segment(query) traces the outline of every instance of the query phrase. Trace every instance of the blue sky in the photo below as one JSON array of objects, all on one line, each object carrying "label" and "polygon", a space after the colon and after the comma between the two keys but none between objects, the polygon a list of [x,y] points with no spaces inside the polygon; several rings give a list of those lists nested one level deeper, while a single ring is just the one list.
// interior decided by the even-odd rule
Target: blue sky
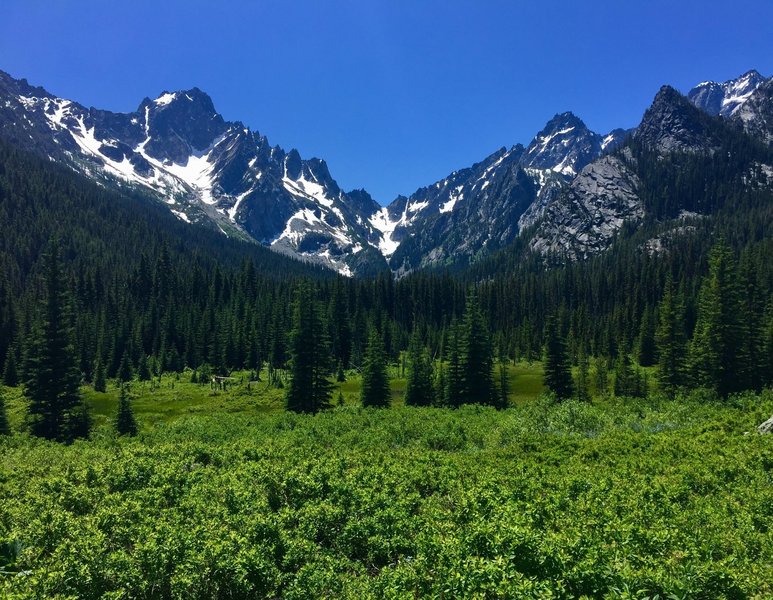
[{"label": "blue sky", "polygon": [[773,75],[773,3],[768,0],[723,2],[683,0],[538,2],[397,0],[206,2],[194,0],[152,1],[4,0],[0,25],[0,69],[83,104],[119,111],[133,111],[145,96],[196,86],[209,93],[225,119],[240,121],[268,136],[272,143],[326,159],[334,177],[344,189],[365,187],[382,204],[484,158],[501,146],[528,142],[555,113],[572,110],[597,132],[636,125],[660,85],[668,83],[685,92],[694,84],[706,79],[726,80],[754,67],[767,76]]}]

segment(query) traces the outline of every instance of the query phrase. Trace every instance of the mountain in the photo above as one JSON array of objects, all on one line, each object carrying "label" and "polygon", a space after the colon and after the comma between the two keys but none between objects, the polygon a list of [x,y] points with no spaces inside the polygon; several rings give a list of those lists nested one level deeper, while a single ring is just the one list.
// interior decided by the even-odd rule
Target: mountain
[{"label": "mountain", "polygon": [[421,188],[408,197],[399,197],[374,217],[372,224],[383,233],[382,249],[394,273],[403,274],[421,267],[468,263],[513,241],[524,227],[528,227],[540,217],[543,209],[558,192],[568,186],[574,176],[593,160],[618,146],[630,133],[619,128],[605,136],[592,132],[581,119],[569,111],[553,117],[526,148],[520,145],[501,149],[471,167],[457,171],[428,187]]},{"label": "mountain", "polygon": [[751,95],[766,79],[756,70],[750,70],[737,78],[721,83],[710,81],[700,83],[687,93],[687,97],[692,103],[712,116],[730,117],[748,100]]},{"label": "mountain", "polygon": [[[629,141],[610,155],[603,156],[588,164],[568,186],[553,196],[533,223],[535,228],[528,245],[539,254],[554,254],[571,259],[580,259],[607,250],[624,226],[634,231],[648,221],[670,222],[673,228],[680,229],[684,218],[713,214],[746,190],[760,185],[769,190],[773,188],[773,154],[758,142],[769,141],[770,91],[768,82],[754,91],[730,120],[709,115],[673,88],[665,86],[658,92]],[[745,135],[737,125],[740,115],[746,115],[747,132],[763,131],[754,137]]]},{"label": "mountain", "polygon": [[237,122],[226,122],[216,111],[210,97],[197,88],[175,92],[165,92],[153,100],[145,98],[133,113],[116,113],[90,108],[55,96],[44,90],[0,72],[0,135],[8,141],[65,164],[105,184],[143,189],[163,201],[180,220],[216,228],[228,235],[251,238],[284,253],[329,266],[345,274],[359,274],[385,269],[387,263],[372,244],[381,236],[369,223],[369,217],[380,208],[365,192],[358,191],[350,198],[332,178],[325,162],[319,159],[303,160],[295,149],[288,152],[269,144],[267,138]]},{"label": "mountain", "polygon": [[733,118],[740,123],[746,132],[769,145],[773,145],[773,77],[759,86],[749,97],[733,114]]}]

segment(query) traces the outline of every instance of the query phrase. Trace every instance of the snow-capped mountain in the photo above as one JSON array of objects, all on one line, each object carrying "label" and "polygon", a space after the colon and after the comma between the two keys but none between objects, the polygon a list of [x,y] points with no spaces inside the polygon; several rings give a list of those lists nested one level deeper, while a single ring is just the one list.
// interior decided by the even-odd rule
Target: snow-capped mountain
[{"label": "snow-capped mountain", "polygon": [[722,83],[711,81],[701,82],[686,94],[688,99],[699,108],[714,116],[720,115],[726,117],[730,117],[748,100],[751,95],[766,79],[756,70],[750,70],[736,79],[732,79]]},{"label": "snow-capped mountain", "polygon": [[62,162],[106,184],[136,186],[152,192],[169,205],[170,210],[184,221],[217,227],[228,235],[246,235],[282,252],[325,264],[345,274],[361,273],[386,267],[384,260],[371,241],[377,245],[381,235],[369,223],[370,216],[380,208],[366,192],[358,191],[350,197],[334,182],[324,161],[317,159],[303,160],[295,149],[288,152],[269,144],[267,139],[238,122],[226,122],[215,110],[211,98],[197,88],[175,92],[165,92],[153,100],[146,98],[133,113],[116,113],[89,108],[51,94],[0,72],[0,136]]},{"label": "snow-capped mountain", "polygon": [[420,268],[469,262],[507,245],[526,230],[533,250],[578,258],[605,250],[625,223],[635,226],[646,217],[632,143],[662,155],[675,152],[713,152],[720,144],[719,123],[742,130],[764,142],[773,145],[773,82],[752,71],[722,84],[708,82],[697,85],[686,98],[669,86],[662,87],[636,130],[616,129],[604,136],[593,132],[571,111],[554,116],[525,148],[519,144],[501,148],[481,161],[381,207],[364,190],[342,191],[321,159],[303,159],[297,151],[271,146],[265,137],[238,122],[227,122],[217,113],[210,97],[197,88],[163,93],[154,99],[145,98],[131,114],[88,108],[0,72],[0,137],[67,165],[105,185],[138,188],[153,194],[181,220],[266,244],[277,251],[326,265],[348,276],[390,269],[399,276]]}]

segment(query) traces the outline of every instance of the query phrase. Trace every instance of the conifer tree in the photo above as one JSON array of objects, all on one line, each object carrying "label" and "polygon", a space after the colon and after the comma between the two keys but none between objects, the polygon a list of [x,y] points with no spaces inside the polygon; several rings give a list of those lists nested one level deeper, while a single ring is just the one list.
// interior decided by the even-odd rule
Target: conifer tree
[{"label": "conifer tree", "polygon": [[106,392],[106,371],[103,363],[100,357],[98,357],[94,369],[94,380],[93,384],[94,390],[102,393]]},{"label": "conifer tree", "polygon": [[88,425],[88,418],[80,394],[80,374],[77,367],[77,358],[74,347],[68,297],[59,257],[59,247],[57,242],[52,242],[45,258],[45,296],[40,313],[33,327],[32,340],[27,355],[25,370],[26,379],[24,392],[29,402],[29,416],[33,435],[49,439],[69,442],[75,437],[84,435],[84,430]]},{"label": "conifer tree", "polygon": [[139,381],[148,381],[151,379],[151,375],[148,363],[148,357],[143,353],[141,353],[137,369],[137,376]]},{"label": "conifer tree", "polygon": [[5,396],[1,390],[0,393],[0,435],[10,435],[10,428],[7,415],[7,411],[5,401]]},{"label": "conifer tree", "polygon": [[638,361],[641,366],[651,366],[656,364],[655,324],[653,312],[650,308],[644,310],[641,321],[638,341],[637,354]]},{"label": "conifer tree", "polygon": [[137,424],[134,415],[129,394],[129,386],[123,383],[120,388],[120,392],[117,412],[115,420],[115,430],[120,435],[136,436],[137,432]]},{"label": "conifer tree", "polygon": [[744,389],[748,382],[748,369],[749,359],[744,342],[745,336],[744,314],[739,292],[738,277],[732,250],[721,240],[710,252],[708,274],[703,280],[699,294],[696,327],[690,349],[690,361],[693,376],[697,385],[715,390],[721,396]]},{"label": "conifer tree", "polygon": [[124,383],[129,382],[133,379],[134,373],[128,350],[123,355],[118,370],[116,374],[118,381]]},{"label": "conifer tree", "polygon": [[478,305],[477,298],[474,294],[468,299],[463,322],[463,341],[464,345],[463,354],[464,385],[462,396],[462,403],[475,403],[492,405],[496,404],[496,395],[493,378],[493,350],[487,325]]},{"label": "conifer tree", "polygon": [[16,360],[15,353],[12,347],[9,346],[3,370],[3,384],[9,387],[16,387],[19,383],[18,371],[16,365]]},{"label": "conifer tree", "polygon": [[594,380],[595,386],[596,395],[602,395],[606,394],[608,387],[608,372],[607,359],[604,357],[597,357],[594,362],[595,372]]},{"label": "conifer tree", "polygon": [[428,406],[432,404],[433,396],[432,365],[426,350],[421,342],[421,338],[416,329],[411,339],[408,352],[408,374],[406,386],[405,404],[409,406]]},{"label": "conifer tree", "polygon": [[628,353],[620,352],[616,361],[615,366],[613,390],[615,396],[635,396],[637,390],[636,379]]},{"label": "conifer tree", "polygon": [[372,328],[366,348],[363,365],[362,374],[361,402],[364,407],[389,407],[391,395],[386,369],[387,365],[387,359],[382,339],[377,330]]},{"label": "conifer tree", "polygon": [[686,340],[684,318],[684,308],[682,298],[675,289],[673,279],[669,276],[659,308],[659,321],[656,333],[656,340],[658,351],[658,382],[662,391],[673,398],[678,388],[685,384],[686,368]]},{"label": "conifer tree", "polygon": [[309,283],[303,282],[298,287],[293,308],[293,326],[290,345],[290,363],[291,377],[285,400],[287,409],[296,412],[314,413],[329,408],[333,385],[329,378],[331,363],[327,336],[318,305],[314,297],[314,290]]},{"label": "conifer tree", "polygon": [[576,396],[579,401],[586,402],[590,401],[589,380],[589,361],[587,353],[584,348],[584,344],[580,343],[578,351],[578,368],[575,388],[576,390]]},{"label": "conifer tree", "polygon": [[545,351],[544,382],[546,387],[560,399],[567,399],[573,396],[573,382],[569,357],[565,341],[559,329],[559,325],[555,316],[551,316],[546,320],[545,333]]},{"label": "conifer tree", "polygon": [[448,347],[447,393],[447,404],[452,407],[459,407],[464,402],[466,382],[462,361],[461,336],[460,327],[456,324],[452,324],[449,334]]},{"label": "conifer tree", "polygon": [[497,400],[495,406],[499,409],[507,408],[509,402],[508,395],[510,387],[510,379],[508,369],[507,359],[503,352],[500,355],[498,362],[498,373]]}]

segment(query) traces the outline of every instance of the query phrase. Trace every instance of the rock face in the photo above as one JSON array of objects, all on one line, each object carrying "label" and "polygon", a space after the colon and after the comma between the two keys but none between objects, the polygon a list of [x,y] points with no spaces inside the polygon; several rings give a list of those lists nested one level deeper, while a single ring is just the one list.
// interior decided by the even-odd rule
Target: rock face
[{"label": "rock face", "polygon": [[574,180],[571,185],[544,208],[539,225],[531,241],[531,247],[542,254],[559,253],[573,259],[583,258],[606,249],[624,222],[638,223],[644,216],[643,206],[637,194],[639,179],[620,157],[605,156],[586,166]]},{"label": "rock face", "polygon": [[634,134],[635,139],[651,149],[664,153],[679,151],[684,152],[711,151],[718,143],[714,133],[716,129],[714,120],[691,104],[688,100],[672,87],[664,86],[659,91],[652,104],[645,113],[641,123]]},{"label": "rock face", "polygon": [[751,95],[766,79],[756,70],[751,70],[737,78],[721,83],[710,81],[700,83],[687,94],[688,99],[699,108],[713,116],[730,117],[749,99]]},{"label": "rock face", "polygon": [[736,121],[741,123],[746,132],[769,145],[773,145],[773,78],[760,85],[749,97],[748,100],[733,113],[733,117]]},{"label": "rock face", "polygon": [[759,425],[757,429],[760,434],[769,434],[773,433],[773,415],[771,418]]}]

